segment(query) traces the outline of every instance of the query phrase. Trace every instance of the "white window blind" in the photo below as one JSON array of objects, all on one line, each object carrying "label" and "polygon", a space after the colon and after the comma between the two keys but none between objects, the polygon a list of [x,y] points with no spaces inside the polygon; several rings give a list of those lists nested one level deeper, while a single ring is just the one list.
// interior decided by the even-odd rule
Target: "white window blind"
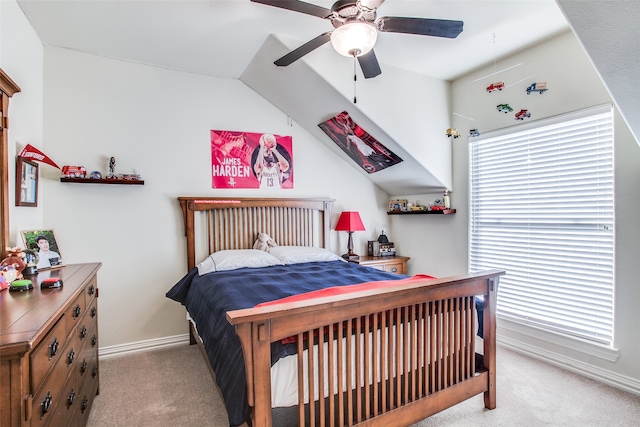
[{"label": "white window blind", "polygon": [[540,121],[527,123],[514,128],[486,134],[471,143],[470,160],[471,199],[469,263],[471,271],[493,268],[505,269],[506,274],[500,281],[497,310],[499,317],[608,344],[612,344],[613,322],[614,245],[613,238],[614,208],[613,189],[613,122],[612,107],[608,105]]}]

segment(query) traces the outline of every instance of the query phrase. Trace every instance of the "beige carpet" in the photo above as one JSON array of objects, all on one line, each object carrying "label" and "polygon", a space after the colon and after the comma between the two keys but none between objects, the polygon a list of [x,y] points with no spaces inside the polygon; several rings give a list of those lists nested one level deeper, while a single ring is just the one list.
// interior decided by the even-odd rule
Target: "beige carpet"
[{"label": "beige carpet", "polygon": [[[477,396],[418,423],[412,427],[449,426],[453,427],[492,426],[524,427],[551,426],[601,426],[623,427],[640,425],[640,397],[612,388],[500,347],[498,352],[497,401],[498,407],[491,411],[484,409],[482,396]],[[100,361],[100,394],[96,397],[88,422],[89,427],[151,426],[156,427],[208,426],[221,427],[228,425],[225,409],[197,346],[184,346],[104,360]]]}]

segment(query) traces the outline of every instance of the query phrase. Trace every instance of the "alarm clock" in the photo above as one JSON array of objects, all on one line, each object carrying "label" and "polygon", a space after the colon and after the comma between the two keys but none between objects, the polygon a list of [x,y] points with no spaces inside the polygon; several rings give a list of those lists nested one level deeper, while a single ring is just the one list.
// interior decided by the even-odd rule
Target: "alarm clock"
[{"label": "alarm clock", "polygon": [[41,289],[59,288],[63,286],[63,284],[62,279],[58,278],[49,278],[41,281],[41,286],[40,284]]},{"label": "alarm clock", "polygon": [[14,280],[9,286],[9,290],[12,291],[24,291],[32,289],[33,287],[31,280]]}]

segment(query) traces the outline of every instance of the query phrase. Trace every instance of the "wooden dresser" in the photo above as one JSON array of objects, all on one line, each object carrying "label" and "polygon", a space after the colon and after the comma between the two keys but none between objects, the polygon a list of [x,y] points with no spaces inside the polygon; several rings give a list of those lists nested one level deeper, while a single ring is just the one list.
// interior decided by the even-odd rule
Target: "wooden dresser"
[{"label": "wooden dresser", "polygon": [[[42,271],[36,276],[25,277],[33,281],[34,289],[21,292],[4,290],[0,294],[0,426],[85,426],[93,400],[99,388],[98,346],[97,273],[102,263],[82,264],[68,265],[59,269]],[[55,289],[40,289],[41,280],[51,277],[62,278],[63,287]]]}]

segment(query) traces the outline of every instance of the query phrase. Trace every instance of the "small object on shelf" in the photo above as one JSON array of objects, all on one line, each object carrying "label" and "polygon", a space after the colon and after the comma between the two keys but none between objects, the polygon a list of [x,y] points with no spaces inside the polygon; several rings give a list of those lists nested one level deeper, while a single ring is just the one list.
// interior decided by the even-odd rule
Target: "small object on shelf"
[{"label": "small object on shelf", "polygon": [[450,209],[450,203],[449,190],[447,189],[445,189],[443,199],[444,209]]},{"label": "small object on shelf", "polygon": [[137,174],[122,174],[118,176],[118,179],[121,179],[129,181],[137,181],[141,180],[141,176]]},{"label": "small object on shelf", "polygon": [[93,179],[102,179],[102,174],[98,171],[92,171],[90,175],[90,178]]},{"label": "small object on shelf", "polygon": [[62,177],[73,178],[85,178],[86,176],[86,168],[83,166],[69,166],[67,165],[62,167]]},{"label": "small object on shelf", "polygon": [[407,209],[408,201],[405,199],[394,199],[396,200],[391,200],[389,204],[389,211],[406,211]]},{"label": "small object on shelf", "polygon": [[108,169],[109,169],[109,174],[105,177],[108,179],[115,179],[117,178],[115,174],[115,166],[116,162],[115,157],[110,157]]}]

